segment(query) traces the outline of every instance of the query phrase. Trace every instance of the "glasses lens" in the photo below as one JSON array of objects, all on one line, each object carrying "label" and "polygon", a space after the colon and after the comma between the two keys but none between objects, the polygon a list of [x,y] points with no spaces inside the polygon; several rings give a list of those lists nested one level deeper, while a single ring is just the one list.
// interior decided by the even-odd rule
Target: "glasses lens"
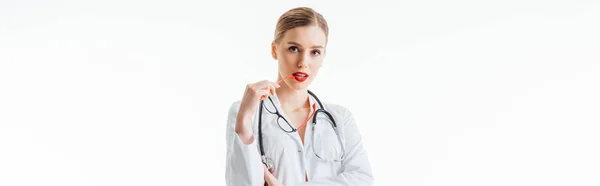
[{"label": "glasses lens", "polygon": [[282,129],[283,130],[287,132],[292,132],[293,130],[293,129],[290,123],[286,121],[283,117],[279,117],[277,121],[278,124]]},{"label": "glasses lens", "polygon": [[271,100],[267,99],[266,99],[263,104],[263,106],[267,112],[272,113],[270,114],[274,114],[277,113],[277,109],[276,109],[274,104]]},{"label": "glasses lens", "polygon": [[337,134],[336,134],[331,120],[324,116],[326,114],[320,113],[319,115],[323,114],[324,115],[317,118],[317,124],[314,125],[314,131],[313,136],[314,134],[313,143],[315,152],[321,159],[329,161],[340,160],[343,154],[342,149],[342,145],[339,140]]}]

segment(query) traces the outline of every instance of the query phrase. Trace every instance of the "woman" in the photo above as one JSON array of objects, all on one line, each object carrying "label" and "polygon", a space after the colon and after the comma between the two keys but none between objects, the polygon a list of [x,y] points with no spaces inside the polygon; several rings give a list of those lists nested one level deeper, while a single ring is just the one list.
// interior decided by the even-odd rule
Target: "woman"
[{"label": "woman", "polygon": [[278,63],[277,82],[261,81],[247,85],[242,99],[233,103],[229,111],[227,133],[226,181],[228,186],[256,186],[268,184],[272,186],[291,185],[372,185],[373,178],[369,162],[361,141],[361,137],[351,112],[343,106],[321,102],[308,88],[317,75],[325,57],[328,33],[328,25],[322,15],[307,7],[298,7],[287,11],[278,19],[274,40],[271,45],[271,55]]}]

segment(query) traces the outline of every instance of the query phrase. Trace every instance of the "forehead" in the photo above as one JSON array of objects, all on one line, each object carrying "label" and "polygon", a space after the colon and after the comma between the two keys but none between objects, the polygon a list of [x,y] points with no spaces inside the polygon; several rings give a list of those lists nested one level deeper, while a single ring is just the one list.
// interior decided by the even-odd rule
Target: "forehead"
[{"label": "forehead", "polygon": [[284,43],[291,42],[295,42],[300,44],[300,45],[309,47],[312,46],[325,46],[326,42],[326,38],[325,34],[322,29],[316,26],[303,26],[301,27],[296,27],[287,31],[282,39],[283,44]]}]

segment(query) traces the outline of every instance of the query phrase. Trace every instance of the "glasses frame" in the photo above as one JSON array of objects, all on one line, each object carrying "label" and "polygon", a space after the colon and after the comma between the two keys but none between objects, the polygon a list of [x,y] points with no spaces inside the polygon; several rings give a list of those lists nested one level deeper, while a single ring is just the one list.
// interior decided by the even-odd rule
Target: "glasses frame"
[{"label": "glasses frame", "polygon": [[[323,113],[327,116],[328,120],[336,135],[341,149],[341,156],[338,158],[325,158],[319,155],[315,149],[315,144],[312,145],[312,149],[316,157],[322,160],[328,161],[339,162],[343,161],[345,153],[345,148],[341,138],[337,129],[337,125],[335,123],[331,114],[322,108],[320,108],[315,111],[313,118],[313,122],[312,134],[311,138],[314,144],[315,140],[314,136],[314,130],[317,124],[317,117],[319,113]],[[292,133],[297,131],[297,129],[291,125],[283,115],[279,112],[272,99],[268,97],[269,101],[273,107],[274,111],[269,110],[263,103],[264,110],[271,114],[274,114],[278,116],[277,121],[279,128],[287,133]],[[280,119],[282,119],[292,130],[287,130],[281,126]]]},{"label": "glasses frame", "polygon": [[[281,115],[274,103],[270,96],[268,98],[269,100],[275,110],[274,112],[269,110],[264,104],[263,106],[268,113],[277,115],[278,117],[276,121],[281,130],[285,131],[287,133],[292,133],[297,131],[297,129],[290,124],[285,117],[283,117],[282,113]],[[279,119],[283,119],[287,125],[292,129],[288,131],[284,129],[281,125],[279,121],[281,120]]]}]

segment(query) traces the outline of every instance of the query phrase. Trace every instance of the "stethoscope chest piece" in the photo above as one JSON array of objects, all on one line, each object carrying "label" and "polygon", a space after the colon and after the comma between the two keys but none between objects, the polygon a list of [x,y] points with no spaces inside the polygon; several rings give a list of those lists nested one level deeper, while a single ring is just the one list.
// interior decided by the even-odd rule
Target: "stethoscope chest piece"
[{"label": "stethoscope chest piece", "polygon": [[262,159],[263,163],[266,165],[267,169],[269,169],[273,168],[273,162],[271,158],[267,158],[263,156]]}]

